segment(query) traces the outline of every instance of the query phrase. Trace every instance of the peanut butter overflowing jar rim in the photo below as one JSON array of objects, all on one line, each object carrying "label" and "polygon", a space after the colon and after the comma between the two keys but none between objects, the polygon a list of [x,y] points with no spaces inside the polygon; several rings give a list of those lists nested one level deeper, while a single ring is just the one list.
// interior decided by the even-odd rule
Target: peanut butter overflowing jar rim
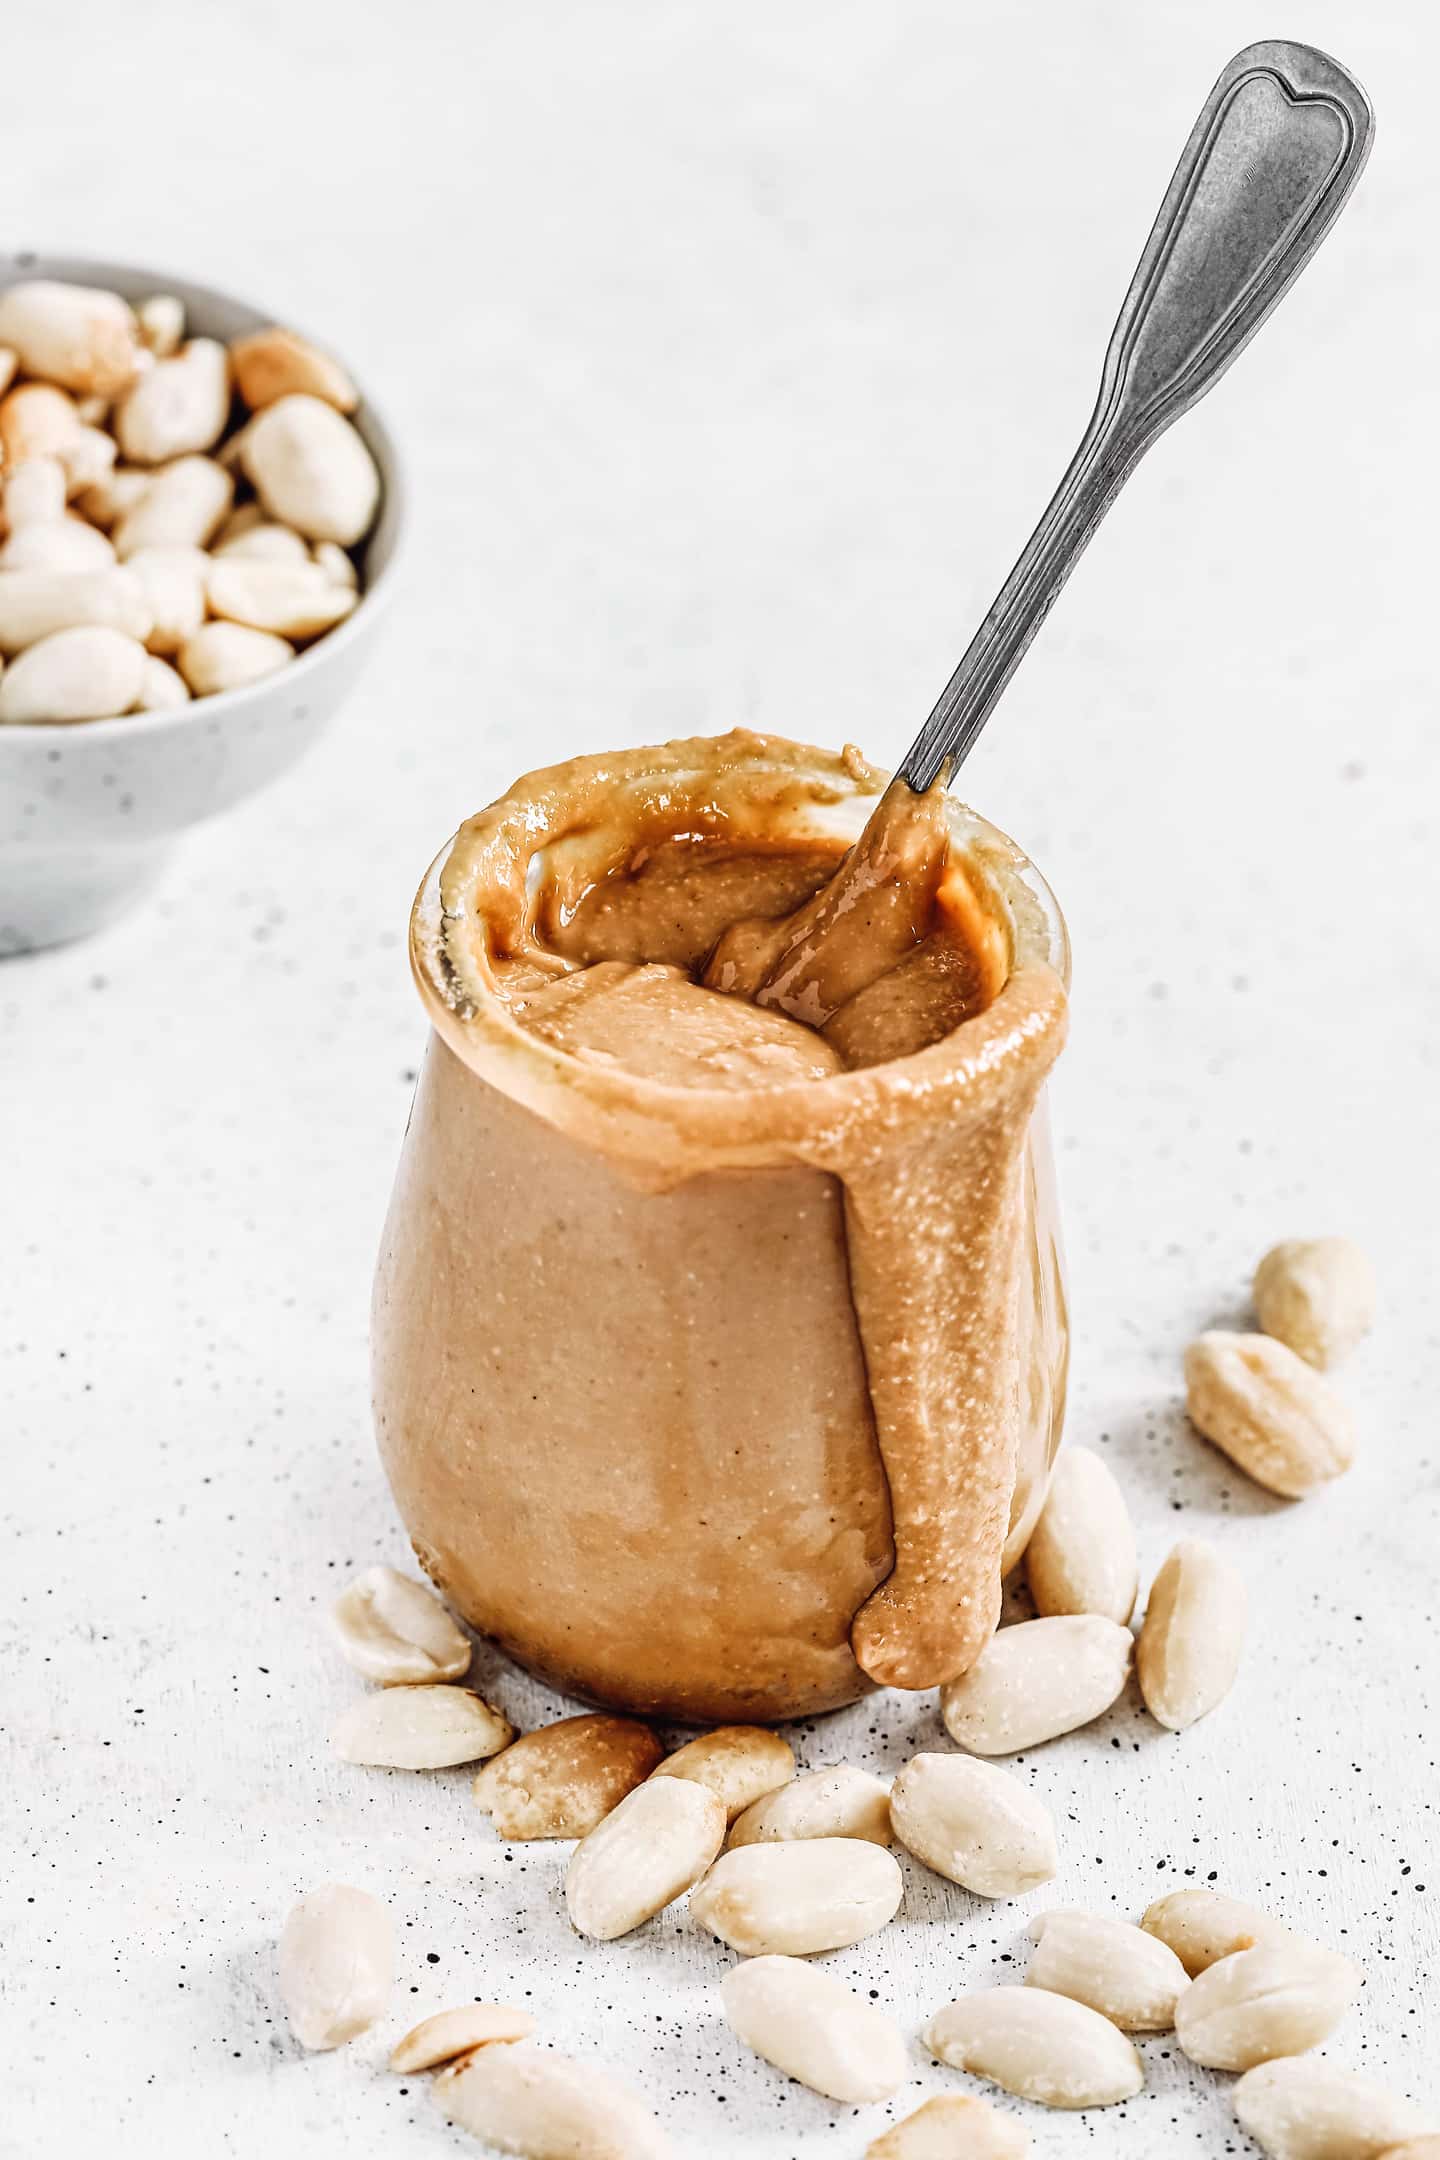
[{"label": "peanut butter overflowing jar rim", "polygon": [[554,1127],[624,1163],[632,1177],[660,1188],[706,1170],[771,1167],[797,1161],[828,1168],[895,1145],[909,1131],[991,1108],[1014,1082],[1052,1064],[1064,1037],[1070,948],[1063,918],[1047,883],[1015,843],[962,802],[947,801],[953,849],[980,923],[999,940],[1005,979],[989,1003],[934,1045],[889,1062],[743,1092],[675,1085],[582,1059],[529,1031],[512,1015],[498,989],[491,952],[523,950],[546,850],[588,851],[597,878],[625,867],[639,843],[684,836],[834,844],[854,839],[891,776],[850,750],[840,754],[738,729],[728,734],[586,756],[532,772],[463,826],[430,866],[413,905],[410,935],[411,966],[432,1027],[466,1068]]}]

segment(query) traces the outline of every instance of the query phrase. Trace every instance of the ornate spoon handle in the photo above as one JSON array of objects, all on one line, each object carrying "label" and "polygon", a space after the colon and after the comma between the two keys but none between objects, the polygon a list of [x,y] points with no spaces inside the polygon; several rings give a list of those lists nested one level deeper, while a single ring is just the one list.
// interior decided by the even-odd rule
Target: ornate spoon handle
[{"label": "ornate spoon handle", "polygon": [[1087,431],[1056,493],[898,771],[917,793],[957,771],[1083,549],[1125,480],[1151,443],[1212,386],[1288,289],[1327,232],[1364,167],[1373,135],[1373,114],[1365,92],[1336,62],[1306,45],[1269,40],[1245,48],[1225,67],[1194,125],[1127,293],[1107,351],[1099,395]]}]

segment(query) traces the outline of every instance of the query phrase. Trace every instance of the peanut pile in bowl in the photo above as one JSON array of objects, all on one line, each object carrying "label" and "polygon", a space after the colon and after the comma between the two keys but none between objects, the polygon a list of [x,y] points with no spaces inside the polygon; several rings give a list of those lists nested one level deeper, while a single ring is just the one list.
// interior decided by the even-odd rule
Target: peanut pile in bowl
[{"label": "peanut pile in bowl", "polygon": [[80,723],[169,708],[251,684],[281,669],[355,610],[361,591],[360,553],[379,511],[382,484],[374,459],[352,420],[360,395],[345,369],[328,353],[281,326],[256,329],[228,340],[188,335],[184,302],[162,291],[134,303],[105,288],[35,278],[0,291],[0,725]]}]

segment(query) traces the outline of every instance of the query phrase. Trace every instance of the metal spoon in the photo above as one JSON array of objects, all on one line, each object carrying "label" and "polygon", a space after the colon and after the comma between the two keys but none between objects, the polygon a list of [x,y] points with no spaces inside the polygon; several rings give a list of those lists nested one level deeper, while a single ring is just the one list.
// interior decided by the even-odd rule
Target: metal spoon
[{"label": "metal spoon", "polygon": [[1245,48],[1224,69],[1201,111],[1170,184],[1112,334],[1094,414],[1060,486],[898,771],[916,793],[957,772],[1077,559],[1131,471],[1152,442],[1211,387],[1272,310],[1321,242],[1363,169],[1373,137],[1373,113],[1365,92],[1338,64],[1312,47],[1268,40]]}]

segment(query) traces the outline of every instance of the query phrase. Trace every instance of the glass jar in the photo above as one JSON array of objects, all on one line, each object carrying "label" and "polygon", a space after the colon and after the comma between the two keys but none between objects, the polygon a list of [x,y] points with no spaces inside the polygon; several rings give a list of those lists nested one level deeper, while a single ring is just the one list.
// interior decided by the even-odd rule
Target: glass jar
[{"label": "glass jar", "polygon": [[677,834],[733,837],[758,817],[796,841],[853,837],[876,800],[876,776],[853,761],[770,738],[742,734],[588,759],[530,776],[472,823],[426,878],[412,916],[412,965],[433,1028],[387,1219],[373,1305],[374,1397],[380,1453],[420,1562],[458,1612],[525,1666],[582,1700],[681,1720],[776,1719],[833,1709],[878,1683],[929,1687],[970,1663],[995,1625],[1002,1571],[1020,1557],[1042,1501],[1063,1418],[1068,1343],[1059,1231],[1042,1084],[1064,1038],[1068,951],[1063,921],[1048,888],[1014,845],[961,804],[951,804],[952,854],[1003,957],[999,994],[942,1041],[905,1059],[741,1094],[670,1086],[574,1056],[520,1027],[496,989],[489,952],[524,923],[545,868],[579,848],[599,867],[624,865],[639,820]]}]

